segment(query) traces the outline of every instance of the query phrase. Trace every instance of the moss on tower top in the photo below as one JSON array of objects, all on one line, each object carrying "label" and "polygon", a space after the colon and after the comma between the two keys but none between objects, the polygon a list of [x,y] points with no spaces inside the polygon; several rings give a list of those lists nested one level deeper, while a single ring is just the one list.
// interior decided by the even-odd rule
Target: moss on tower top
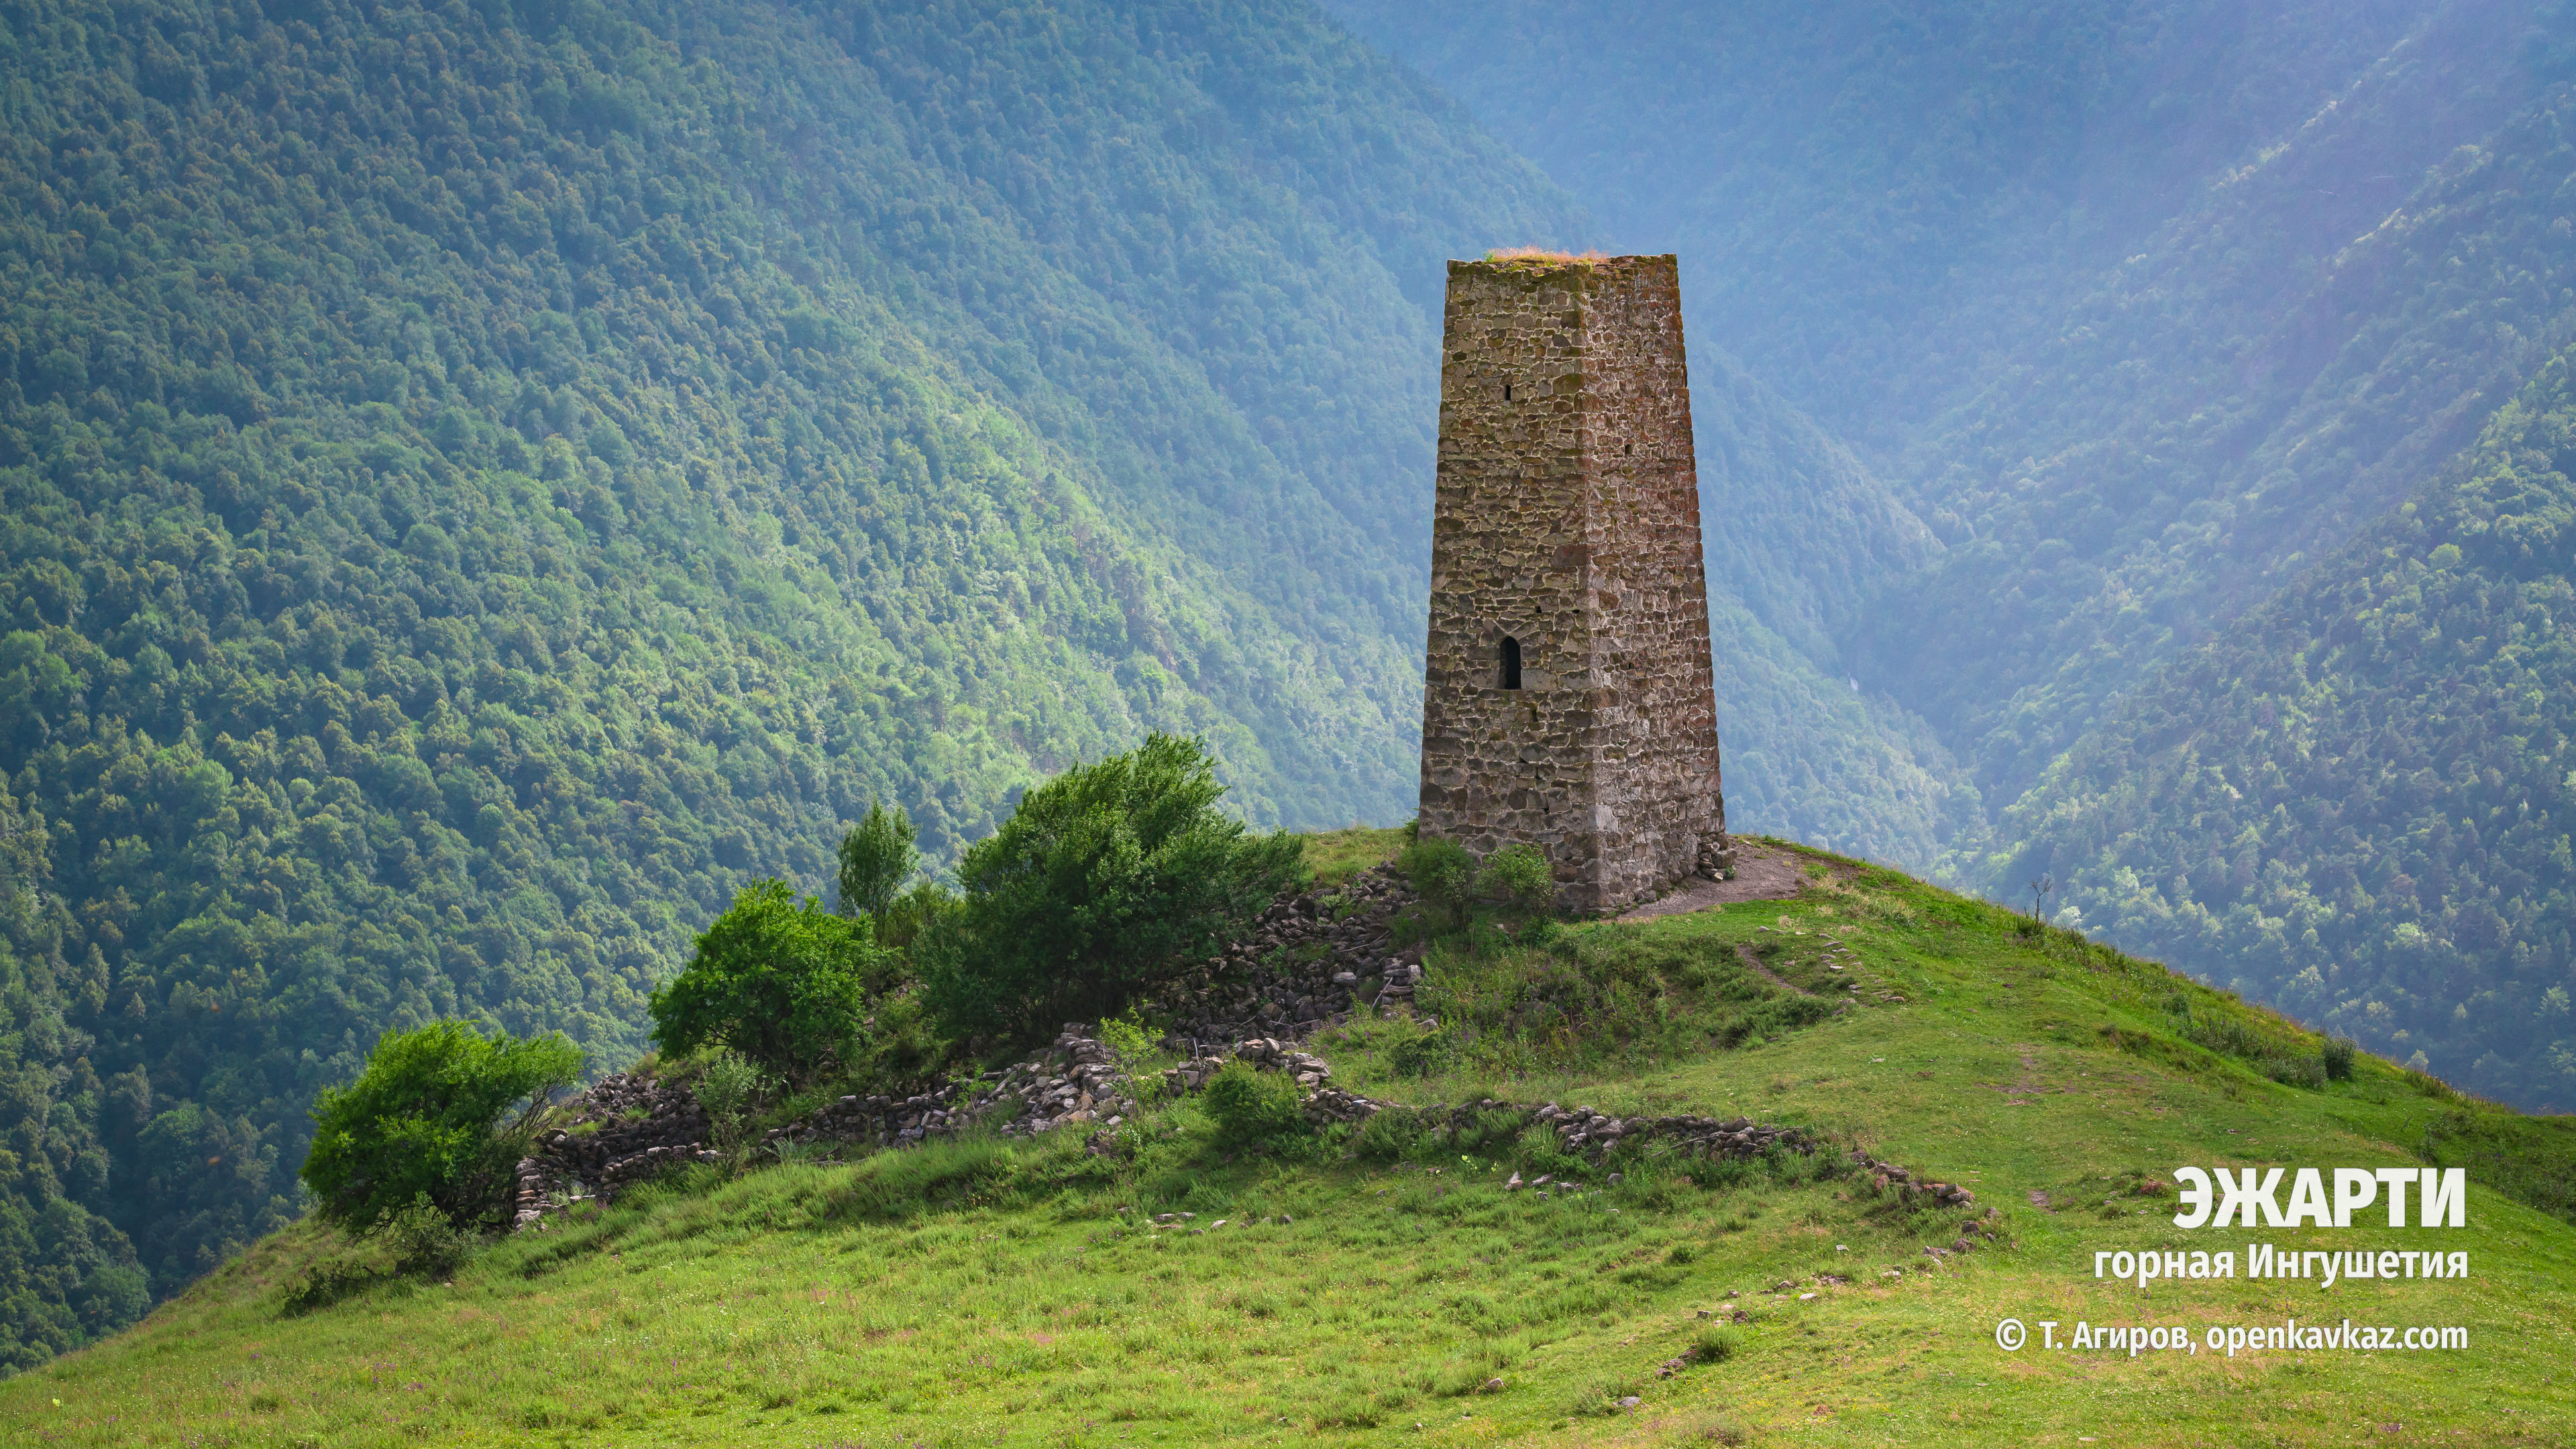
[{"label": "moss on tower top", "polygon": [[1559,270],[1569,267],[1591,267],[1614,259],[1596,250],[1573,253],[1533,247],[1514,247],[1489,250],[1482,259],[1486,263],[1507,267],[1537,271]]}]

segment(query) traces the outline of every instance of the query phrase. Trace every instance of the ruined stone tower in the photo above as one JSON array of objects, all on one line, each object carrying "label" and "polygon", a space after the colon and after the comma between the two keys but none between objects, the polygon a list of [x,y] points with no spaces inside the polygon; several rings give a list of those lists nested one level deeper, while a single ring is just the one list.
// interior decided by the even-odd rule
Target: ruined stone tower
[{"label": "ruined stone tower", "polygon": [[1480,856],[1513,842],[1537,845],[1551,860],[1565,905],[1584,911],[1609,911],[1654,895],[1695,871],[1728,865],[1696,478],[1675,257],[1664,255],[1597,259],[1525,258],[1450,262],[1445,322],[1420,790],[1420,833],[1455,841]]}]

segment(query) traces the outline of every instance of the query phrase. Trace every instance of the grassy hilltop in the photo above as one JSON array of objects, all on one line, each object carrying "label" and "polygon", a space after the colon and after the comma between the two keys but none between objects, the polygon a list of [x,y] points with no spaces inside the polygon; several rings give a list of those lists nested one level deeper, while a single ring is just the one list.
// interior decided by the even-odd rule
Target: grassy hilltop
[{"label": "grassy hilltop", "polygon": [[[1197,1444],[1213,1442],[2224,1443],[2558,1443],[2576,1428],[2569,1123],[2512,1115],[2366,1056],[2329,1081],[2322,1038],[2153,966],[1885,870],[1802,850],[1797,898],[1562,930],[1543,945],[1434,948],[1419,1005],[1448,1029],[1369,1018],[1311,1041],[1345,1088],[1402,1103],[1557,1102],[1625,1113],[1696,1113],[1802,1126],[1838,1144],[1831,1157],[1710,1166],[1639,1153],[1600,1167],[1561,1156],[1551,1135],[1488,1116],[1443,1140],[1377,1129],[1248,1151],[1221,1141],[1196,1098],[1149,1106],[1123,1160],[1087,1155],[1079,1131],[1016,1144],[978,1140],[634,1192],[605,1217],[503,1241],[441,1285],[399,1286],[290,1317],[281,1292],[326,1245],[309,1222],[271,1237],[123,1335],[0,1385],[0,1422],[11,1442],[58,1444]],[[2427,1159],[2469,1168],[2466,1229],[2174,1230],[2169,1182],[2177,1165],[2399,1166]],[[2001,1317],[2129,1326],[2306,1322],[2467,1326],[2468,1352],[2001,1352],[1991,1334]],[[2435,1282],[2189,1281],[2140,1288],[2092,1278],[2096,1249],[2234,1250],[2256,1240],[2308,1249],[2465,1248],[2472,1276]],[[1848,1146],[1974,1190],[1974,1208],[1916,1212],[1836,1165]],[[1746,1000],[1848,997],[1850,1010],[1717,1047]],[[1317,838],[1309,855],[1330,877],[1393,849],[1394,833]],[[1577,1195],[1504,1190],[1512,1172],[1577,1176]],[[1993,1242],[1935,1260],[1988,1207],[2001,1210]]]}]

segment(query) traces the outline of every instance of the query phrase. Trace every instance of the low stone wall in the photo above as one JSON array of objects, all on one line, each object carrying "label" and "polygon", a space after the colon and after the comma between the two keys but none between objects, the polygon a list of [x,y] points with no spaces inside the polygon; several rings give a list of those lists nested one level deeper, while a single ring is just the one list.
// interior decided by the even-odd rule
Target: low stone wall
[{"label": "low stone wall", "polygon": [[[881,1148],[906,1147],[995,1121],[1008,1135],[1029,1135],[1068,1125],[1117,1121],[1134,1110],[1109,1049],[1078,1024],[1068,1024],[1049,1049],[1005,1070],[912,1096],[846,1096],[799,1122],[767,1130],[761,1144],[850,1144]],[[524,1228],[580,1200],[611,1201],[626,1187],[689,1161],[717,1162],[706,1117],[687,1084],[621,1075],[604,1080],[566,1105],[573,1120],[541,1137],[537,1151],[519,1163],[516,1226]]]},{"label": "low stone wall", "polygon": [[516,1226],[524,1229],[553,1208],[583,1197],[612,1198],[620,1188],[656,1175],[677,1163],[715,1158],[707,1143],[709,1123],[689,1087],[655,1078],[621,1073],[602,1080],[565,1106],[571,1117],[540,1137],[536,1151],[517,1165]]}]

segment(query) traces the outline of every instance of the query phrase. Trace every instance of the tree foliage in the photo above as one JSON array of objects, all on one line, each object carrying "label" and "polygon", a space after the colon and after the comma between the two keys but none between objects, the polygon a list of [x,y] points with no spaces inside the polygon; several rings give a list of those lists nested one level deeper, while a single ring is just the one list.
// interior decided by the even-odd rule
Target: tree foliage
[{"label": "tree foliage", "polygon": [[792,1084],[804,1083],[845,1055],[859,1032],[870,999],[895,985],[894,958],[875,943],[871,918],[846,918],[827,911],[811,896],[800,901],[785,882],[759,881],[739,894],[732,906],[700,935],[692,960],[674,979],[654,992],[649,1003],[656,1043],[674,1055],[717,1043],[736,1052],[760,1069]]},{"label": "tree foliage", "polygon": [[1224,792],[1203,741],[1155,733],[1136,750],[1071,768],[1026,795],[995,835],[968,848],[958,867],[963,909],[921,959],[926,1000],[959,1031],[1045,1033],[1058,1021],[1111,1015],[1135,989],[1153,984],[1218,950],[1297,876],[1302,844],[1287,834],[1255,834],[1216,807]]},{"label": "tree foliage", "polygon": [[837,884],[841,909],[846,913],[868,916],[881,922],[920,863],[915,830],[908,816],[899,809],[889,811],[880,802],[872,802],[866,816],[845,834],[839,847]]},{"label": "tree foliage", "polygon": [[323,1089],[313,1109],[314,1142],[300,1172],[320,1214],[346,1227],[364,1229],[394,1217],[423,1199],[459,1228],[487,1227],[508,1220],[516,1190],[516,1166],[527,1146],[530,1126],[553,1095],[578,1080],[584,1057],[579,1048],[558,1033],[523,1040],[485,1034],[469,1023],[449,1020],[381,1037],[355,1083]]}]

